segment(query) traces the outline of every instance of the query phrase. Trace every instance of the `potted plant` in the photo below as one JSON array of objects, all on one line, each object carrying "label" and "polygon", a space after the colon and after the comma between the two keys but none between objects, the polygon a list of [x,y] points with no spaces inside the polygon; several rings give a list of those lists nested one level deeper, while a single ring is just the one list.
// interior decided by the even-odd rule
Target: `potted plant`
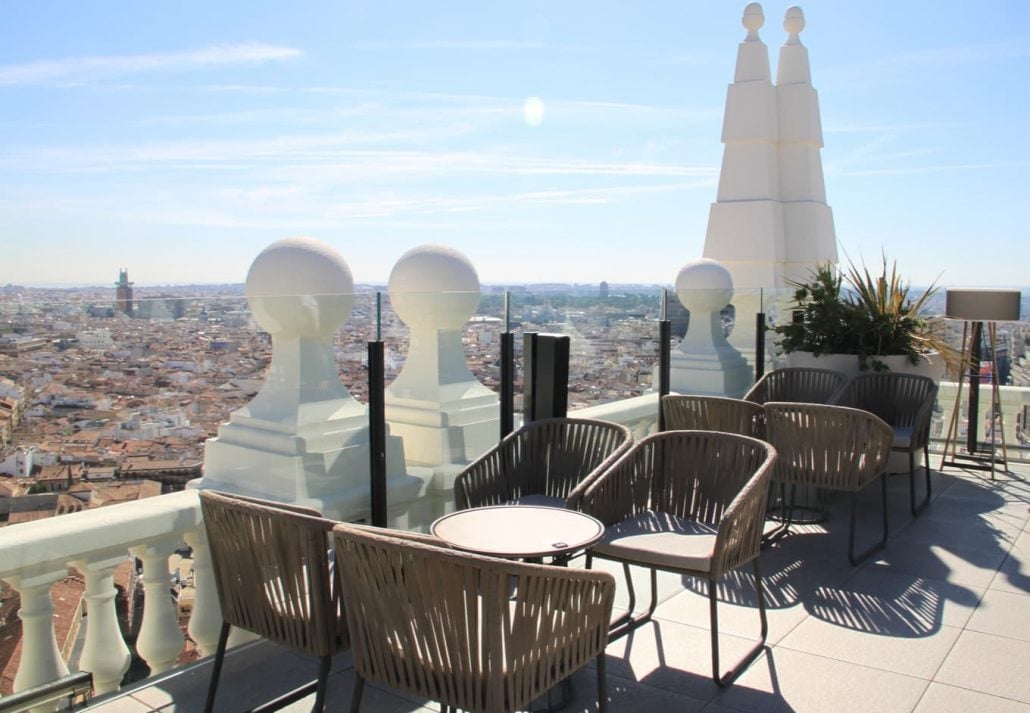
[{"label": "potted plant", "polygon": [[921,314],[937,289],[935,284],[918,296],[913,293],[911,286],[898,275],[896,264],[883,257],[880,274],[873,274],[865,265],[860,269],[851,262],[844,273],[831,264],[818,265],[807,281],[794,283],[794,321],[774,328],[781,338],[781,346],[795,365],[806,359],[806,364],[833,369],[852,375],[865,369],[905,371],[914,371],[940,378],[946,362],[957,362],[957,352],[940,335],[936,325]]}]

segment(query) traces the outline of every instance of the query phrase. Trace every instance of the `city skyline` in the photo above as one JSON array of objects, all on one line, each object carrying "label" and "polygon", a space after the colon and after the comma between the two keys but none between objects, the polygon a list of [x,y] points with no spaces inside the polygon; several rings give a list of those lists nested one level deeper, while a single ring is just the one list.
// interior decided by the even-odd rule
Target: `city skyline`
[{"label": "city skyline", "polygon": [[[612,3],[423,6],[415,3],[255,4],[247,12],[192,1],[169,7],[112,2],[8,4],[0,14],[0,100],[5,108],[0,146],[0,285],[109,285],[124,266],[138,286],[243,282],[252,259],[273,240],[304,233],[331,243],[345,257],[358,284],[384,284],[395,261],[412,246],[432,242],[449,244],[468,255],[484,284],[552,283],[671,284],[682,265],[700,256],[722,156],[721,127],[726,88],[732,80],[744,3],[651,3],[644,9]],[[808,24],[800,39],[808,47],[822,114],[827,201],[833,209],[841,257],[876,265],[883,251],[914,284],[1027,286],[1030,238],[1020,210],[1030,167],[1023,87],[1030,72],[1030,8],[1013,2],[937,3],[930,8],[885,2],[842,4],[820,0],[802,3]],[[762,34],[775,72],[786,4],[765,2]]]}]

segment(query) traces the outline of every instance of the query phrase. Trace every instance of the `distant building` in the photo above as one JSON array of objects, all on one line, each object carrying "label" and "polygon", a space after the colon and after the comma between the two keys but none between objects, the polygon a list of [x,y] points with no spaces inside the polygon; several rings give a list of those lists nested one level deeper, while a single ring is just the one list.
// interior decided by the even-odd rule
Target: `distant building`
[{"label": "distant building", "polygon": [[116,291],[117,309],[124,314],[132,316],[133,312],[133,292],[132,287],[133,283],[128,280],[127,269],[122,268],[119,272],[119,280],[115,283]]},{"label": "distant building", "polygon": [[609,295],[609,284],[605,281],[600,282],[599,295],[601,299],[607,299]]}]

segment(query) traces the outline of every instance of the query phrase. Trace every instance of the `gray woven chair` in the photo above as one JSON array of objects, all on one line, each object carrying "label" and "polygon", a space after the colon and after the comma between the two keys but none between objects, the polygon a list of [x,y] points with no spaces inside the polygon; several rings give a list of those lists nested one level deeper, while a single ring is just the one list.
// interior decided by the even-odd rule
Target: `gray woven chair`
[{"label": "gray woven chair", "polygon": [[340,524],[334,530],[336,553],[352,640],[356,681],[350,711],[358,713],[365,681],[370,680],[440,702],[443,711],[456,710],[489,713],[523,710],[529,703],[596,657],[597,664],[599,711],[607,710],[605,655],[614,591],[614,578],[605,573],[516,562],[470,554],[429,544],[423,535],[417,541],[395,531]]},{"label": "gray woven chair", "polygon": [[[868,411],[832,405],[772,402],[765,404],[766,440],[775,447],[779,456],[774,473],[774,481],[793,485],[804,484],[826,489],[851,493],[848,559],[854,566],[885,545],[888,535],[887,484],[884,476],[893,437],[892,428]],[[857,493],[878,478],[882,481],[883,539],[856,555],[854,548]],[[791,516],[788,504],[783,532],[789,531]]]},{"label": "gray woven chair", "polygon": [[507,436],[496,446],[468,466],[455,480],[455,496],[457,509],[509,503],[519,503],[574,508],[586,485],[631,445],[632,437],[628,427],[606,421],[570,418],[552,418],[530,422]]},{"label": "gray woven chair", "polygon": [[294,690],[263,706],[262,710],[274,710],[316,691],[313,711],[324,711],[326,686],[332,655],[349,649],[349,636],[342,610],[339,587],[335,586],[328,556],[329,538],[334,522],[323,518],[315,510],[203,490],[200,496],[218,596],[223,620],[205,707],[207,713],[213,709],[230,627],[239,627],[301,653],[318,657],[320,662],[317,681]]},{"label": "gray woven chair", "polygon": [[[645,437],[588,488],[581,501],[581,509],[601,520],[607,526],[603,540],[588,552],[588,567],[593,556],[622,562],[627,575],[630,603],[628,613],[613,622],[612,638],[622,636],[650,620],[657,605],[657,569],[687,574],[708,580],[711,623],[712,679],[721,687],[731,682],[763,649],[768,629],[758,560],[770,478],[776,453],[768,444],[748,436],[710,431],[667,431]],[[722,575],[750,562],[753,568],[760,622],[760,639],[727,673],[720,672],[716,583]],[[635,599],[629,574],[630,563],[650,568],[652,600],[643,614],[634,616]]]},{"label": "gray woven chair", "polygon": [[827,404],[832,403],[835,396],[846,384],[847,376],[839,372],[825,369],[804,367],[790,367],[773,370],[764,374],[762,378],[752,386],[744,396],[744,400],[762,404],[769,402],[794,402]]},{"label": "gray woven chair", "polygon": [[[908,457],[910,488],[910,508],[913,516],[918,516],[928,506],[931,496],[931,474],[929,460],[929,447],[930,424],[938,387],[932,378],[919,375],[890,372],[865,373],[851,379],[835,400],[838,404],[872,412],[893,428],[892,451],[906,453]],[[916,498],[915,455],[920,449],[924,453],[925,497],[917,506]]]},{"label": "gray woven chair", "polygon": [[713,430],[755,437],[761,439],[764,433],[764,412],[760,404],[743,400],[723,397],[670,394],[662,397],[661,404],[663,411],[665,430]]}]

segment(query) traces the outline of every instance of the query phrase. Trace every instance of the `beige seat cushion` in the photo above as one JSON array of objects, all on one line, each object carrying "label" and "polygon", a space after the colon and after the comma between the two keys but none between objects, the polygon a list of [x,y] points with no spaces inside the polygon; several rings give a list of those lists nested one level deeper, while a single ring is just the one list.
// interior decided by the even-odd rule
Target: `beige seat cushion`
[{"label": "beige seat cushion", "polygon": [[592,549],[593,553],[599,556],[632,561],[661,568],[709,572],[716,540],[716,528],[706,524],[680,518],[664,512],[648,511],[632,518],[608,527],[601,542]]}]

